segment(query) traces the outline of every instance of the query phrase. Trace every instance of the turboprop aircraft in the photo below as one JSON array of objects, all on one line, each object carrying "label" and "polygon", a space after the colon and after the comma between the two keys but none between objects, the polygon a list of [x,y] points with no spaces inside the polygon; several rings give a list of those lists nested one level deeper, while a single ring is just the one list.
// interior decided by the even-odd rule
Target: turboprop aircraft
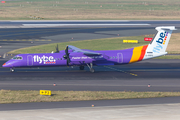
[{"label": "turboprop aircraft", "polygon": [[9,67],[11,72],[13,72],[14,68],[21,67],[42,67],[63,66],[79,66],[80,70],[84,70],[84,66],[88,66],[90,70],[90,72],[94,72],[93,65],[97,66],[104,65],[118,65],[127,64],[144,60],[160,56],[167,54],[166,49],[171,36],[173,30],[176,30],[174,26],[163,26],[154,28],[158,31],[151,42],[147,45],[121,50],[100,50],[96,51],[92,50],[87,50],[81,49],[71,45],[68,45],[65,50],[58,51],[58,45],[56,48],[56,53],[45,53],[25,54],[19,54],[14,57],[10,60],[3,64],[3,67]]}]

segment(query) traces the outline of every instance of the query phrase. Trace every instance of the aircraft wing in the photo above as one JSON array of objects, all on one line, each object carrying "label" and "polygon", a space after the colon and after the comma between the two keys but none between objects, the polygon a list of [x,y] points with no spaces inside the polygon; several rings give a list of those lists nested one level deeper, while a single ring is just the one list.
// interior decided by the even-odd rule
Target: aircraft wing
[{"label": "aircraft wing", "polygon": [[72,50],[74,51],[72,52],[78,52],[76,53],[81,52],[86,55],[101,55],[101,53],[94,52],[88,51],[86,51],[71,45],[68,45],[68,48]]}]

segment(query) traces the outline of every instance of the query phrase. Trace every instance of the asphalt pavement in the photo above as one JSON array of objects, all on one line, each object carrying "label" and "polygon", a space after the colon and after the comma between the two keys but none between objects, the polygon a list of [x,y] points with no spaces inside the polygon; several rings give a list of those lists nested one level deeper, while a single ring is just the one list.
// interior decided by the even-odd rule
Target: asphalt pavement
[{"label": "asphalt pavement", "polygon": [[[85,70],[79,70],[79,67],[53,67],[31,68],[15,68],[15,72],[11,73],[9,68],[0,68],[0,89],[21,90],[38,90],[43,89],[56,90],[60,90],[67,91],[65,90],[86,91],[86,90],[93,91],[180,91],[180,60],[171,60],[151,59],[135,63],[123,65],[113,66],[94,66],[95,73],[91,73],[88,67],[85,67]],[[1,60],[0,62],[1,66],[5,61]],[[52,86],[55,82],[56,86]],[[151,87],[147,87],[150,83]]]},{"label": "asphalt pavement", "polygon": [[[14,73],[10,73],[9,69],[0,67],[0,89],[17,90],[38,90],[42,89],[57,90],[76,90],[80,91],[84,90],[99,91],[180,91],[180,64],[179,60],[149,60],[131,64],[115,66],[94,66],[96,73],[90,73],[87,67],[81,72],[78,67],[71,68],[63,67],[41,68],[17,68]],[[52,43],[93,39],[127,36],[133,36],[151,34],[155,34],[156,32],[155,27],[160,26],[174,26],[178,29],[180,26],[180,21],[0,21],[0,29],[0,66],[8,60],[1,57],[9,51],[15,49],[37,45]],[[92,105],[99,106],[138,105],[146,104],[179,103],[179,97],[167,97],[163,98],[138,99],[124,100],[115,100],[93,101],[58,102],[46,103],[34,103],[12,104],[0,104],[0,111],[19,110],[26,110],[56,108],[88,107]],[[180,32],[180,30],[176,30],[175,32]],[[52,86],[55,82],[56,86]],[[102,25],[107,24],[109,25]]]}]

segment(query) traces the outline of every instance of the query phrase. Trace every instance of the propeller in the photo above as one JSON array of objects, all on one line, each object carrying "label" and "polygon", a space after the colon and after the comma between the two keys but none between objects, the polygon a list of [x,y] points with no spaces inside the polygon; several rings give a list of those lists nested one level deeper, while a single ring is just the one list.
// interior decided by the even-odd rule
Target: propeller
[{"label": "propeller", "polygon": [[54,53],[59,53],[58,43],[57,46],[54,48],[56,48],[56,52]]},{"label": "propeller", "polygon": [[70,60],[68,50],[68,46],[66,46],[65,53],[65,55],[63,56],[66,60],[67,58],[67,66],[69,66]]}]

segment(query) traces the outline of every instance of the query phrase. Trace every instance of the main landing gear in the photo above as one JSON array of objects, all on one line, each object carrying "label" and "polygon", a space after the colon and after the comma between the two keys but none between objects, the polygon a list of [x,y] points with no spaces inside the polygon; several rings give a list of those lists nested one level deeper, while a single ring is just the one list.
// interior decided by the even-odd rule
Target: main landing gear
[{"label": "main landing gear", "polygon": [[12,68],[10,68],[10,72],[14,72],[14,69]]},{"label": "main landing gear", "polygon": [[84,66],[80,66],[79,68],[80,70],[84,70]]},{"label": "main landing gear", "polygon": [[90,72],[94,73],[95,72],[93,68],[93,64],[91,62],[90,65],[88,63],[87,66],[89,67],[90,71]]}]

